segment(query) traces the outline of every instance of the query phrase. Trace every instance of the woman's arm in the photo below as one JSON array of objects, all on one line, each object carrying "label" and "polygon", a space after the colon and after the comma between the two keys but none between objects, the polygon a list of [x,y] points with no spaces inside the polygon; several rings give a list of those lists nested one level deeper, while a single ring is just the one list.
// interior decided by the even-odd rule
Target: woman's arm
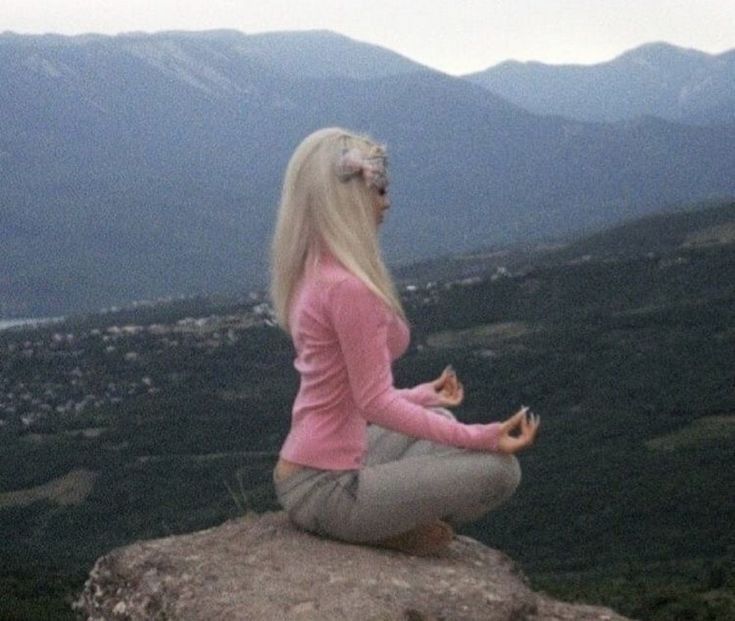
[{"label": "woman's arm", "polygon": [[496,450],[501,428],[500,423],[480,424],[464,424],[445,417],[423,406],[413,402],[393,386],[391,363],[387,341],[390,312],[379,298],[355,277],[342,280],[329,286],[325,293],[324,301],[340,343],[353,399],[363,415],[368,421],[411,436],[450,445],[478,450]]}]

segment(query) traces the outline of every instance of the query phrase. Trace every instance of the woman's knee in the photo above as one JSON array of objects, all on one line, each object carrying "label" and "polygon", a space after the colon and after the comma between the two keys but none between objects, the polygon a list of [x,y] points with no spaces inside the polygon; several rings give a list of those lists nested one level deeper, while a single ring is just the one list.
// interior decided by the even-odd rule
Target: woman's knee
[{"label": "woman's knee", "polygon": [[509,473],[508,475],[509,479],[509,487],[512,488],[511,493],[519,486],[521,479],[521,471],[520,464],[517,458],[513,455],[508,455],[509,461],[508,469]]},{"label": "woman's knee", "polygon": [[513,495],[520,483],[521,479],[521,469],[517,458],[513,455],[496,453],[492,455],[490,466],[487,471],[487,481],[490,503],[496,506],[506,501]]},{"label": "woman's knee", "polygon": [[505,498],[512,496],[519,485],[521,480],[521,468],[518,460],[514,455],[507,454],[502,455],[503,465],[499,478],[500,485],[503,489]]}]

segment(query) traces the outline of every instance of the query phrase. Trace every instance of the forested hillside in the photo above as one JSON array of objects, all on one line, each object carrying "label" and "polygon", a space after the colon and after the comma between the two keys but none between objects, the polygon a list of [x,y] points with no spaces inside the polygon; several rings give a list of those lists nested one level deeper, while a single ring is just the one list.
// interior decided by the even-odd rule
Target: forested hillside
[{"label": "forested hillside", "polygon": [[[508,553],[521,564],[536,586],[565,597],[605,603],[630,616],[645,619],[724,619],[735,610],[734,472],[732,458],[735,441],[735,204],[644,220],[555,248],[498,249],[486,252],[486,272],[478,267],[479,256],[453,259],[458,266],[472,262],[473,274],[410,280],[410,270],[403,270],[402,288],[413,327],[413,347],[394,369],[398,386],[434,378],[448,362],[454,365],[466,387],[466,403],[456,412],[463,421],[476,422],[501,419],[524,403],[542,415],[542,428],[536,447],[521,456],[523,483],[509,505],[463,531]],[[273,326],[263,301],[195,298],[163,306],[86,316],[31,330],[0,331],[0,528],[11,535],[0,539],[2,619],[64,618],[65,606],[98,555],[129,541],[204,528],[247,511],[276,508],[269,475],[289,423],[289,409],[297,385],[290,342]]]}]

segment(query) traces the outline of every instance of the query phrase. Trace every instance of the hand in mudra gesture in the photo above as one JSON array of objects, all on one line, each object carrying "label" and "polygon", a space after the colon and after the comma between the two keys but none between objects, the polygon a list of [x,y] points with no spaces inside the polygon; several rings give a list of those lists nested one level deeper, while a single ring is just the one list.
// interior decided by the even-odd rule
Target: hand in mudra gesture
[{"label": "hand in mudra gesture", "polygon": [[497,451],[504,453],[514,453],[532,445],[537,434],[540,423],[540,417],[530,411],[529,407],[523,406],[521,409],[508,419],[501,423],[501,430],[497,445]]},{"label": "hand in mudra gesture", "polygon": [[[498,452],[507,453],[515,453],[532,445],[535,440],[540,423],[540,417],[531,412],[529,408],[524,406],[512,416],[501,424],[501,429],[497,447]],[[455,407],[462,403],[464,396],[464,389],[452,367],[448,365],[439,377],[431,383],[440,400],[440,406],[445,407]]]},{"label": "hand in mudra gesture", "polygon": [[464,389],[451,365],[445,368],[440,377],[432,382],[433,387],[439,398],[441,407],[455,407],[461,404],[464,398]]}]

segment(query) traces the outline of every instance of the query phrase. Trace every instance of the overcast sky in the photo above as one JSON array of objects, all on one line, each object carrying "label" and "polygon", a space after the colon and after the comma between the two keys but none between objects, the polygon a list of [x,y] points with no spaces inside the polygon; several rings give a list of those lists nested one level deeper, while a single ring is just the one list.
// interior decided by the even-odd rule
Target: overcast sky
[{"label": "overcast sky", "polygon": [[460,74],[483,69],[507,59],[536,60],[552,63],[591,63],[604,61],[644,42],[662,41],[715,53],[735,48],[735,0],[415,0],[191,0],[0,0],[0,31],[73,34],[92,32],[111,34],[132,31],[235,29],[248,33],[285,30],[329,29],[362,41],[378,44],[447,73]]}]

